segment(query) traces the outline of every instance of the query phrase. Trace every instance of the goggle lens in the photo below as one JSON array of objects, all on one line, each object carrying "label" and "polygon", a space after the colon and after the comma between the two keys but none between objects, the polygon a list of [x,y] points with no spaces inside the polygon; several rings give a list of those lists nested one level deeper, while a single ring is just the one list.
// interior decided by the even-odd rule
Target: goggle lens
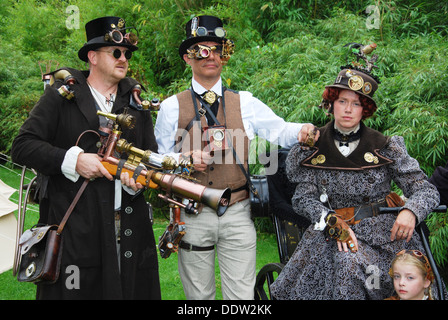
[{"label": "goggle lens", "polygon": [[[205,27],[198,27],[195,31],[195,36],[205,36],[209,35],[212,31],[207,30]],[[220,37],[221,38],[225,37],[226,33],[226,32],[222,27],[218,27],[213,30],[213,32],[216,37]]]},{"label": "goggle lens", "polygon": [[138,36],[135,34],[131,32],[127,33],[123,36],[123,34],[121,30],[115,29],[105,35],[104,39],[107,41],[117,43],[121,43],[126,42],[132,45],[137,45],[138,41]]}]

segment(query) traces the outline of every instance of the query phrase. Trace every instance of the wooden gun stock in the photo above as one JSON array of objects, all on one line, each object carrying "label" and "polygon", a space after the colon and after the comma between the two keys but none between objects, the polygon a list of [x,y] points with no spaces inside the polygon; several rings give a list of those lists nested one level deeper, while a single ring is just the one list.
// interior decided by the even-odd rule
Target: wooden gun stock
[{"label": "wooden gun stock", "polygon": [[[136,180],[136,182],[137,182],[148,188],[157,189],[159,186],[147,177],[146,170],[142,170],[139,174]],[[117,173],[118,167],[118,165],[106,161],[102,161],[103,166],[107,169],[109,173],[113,175],[115,177]],[[136,168],[132,169],[124,166],[122,169],[122,172],[127,172],[131,178],[133,176]]]}]

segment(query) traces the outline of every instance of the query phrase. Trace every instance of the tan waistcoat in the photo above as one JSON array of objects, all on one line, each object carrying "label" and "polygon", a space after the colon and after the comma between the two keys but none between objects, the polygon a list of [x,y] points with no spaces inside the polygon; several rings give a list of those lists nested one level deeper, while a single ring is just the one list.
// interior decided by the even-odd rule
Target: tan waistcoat
[{"label": "tan waistcoat", "polygon": [[[216,153],[213,157],[213,163],[209,165],[205,172],[196,172],[192,175],[204,186],[220,189],[230,188],[232,190],[238,189],[246,184],[247,180],[240,167],[236,162],[231,148],[224,153]],[[185,153],[197,149],[204,150],[205,146],[205,139],[203,139],[202,129],[208,126],[205,115],[201,117],[200,125],[196,120],[186,135],[185,129],[191,121],[196,115],[190,89],[177,94],[177,98],[179,102],[179,116],[177,136],[177,152]],[[224,90],[225,108],[225,119],[221,100],[218,112],[217,118],[221,125],[226,125],[226,130],[233,140],[233,146],[237,153],[239,160],[244,163],[246,171],[248,164],[249,140],[246,134],[241,116],[240,101],[240,97],[238,93],[228,90]],[[242,190],[232,193],[230,204],[240,201],[248,197],[248,190]],[[198,109],[201,109],[201,104],[197,98],[197,103]],[[184,133],[185,136],[181,142],[182,137]]]}]

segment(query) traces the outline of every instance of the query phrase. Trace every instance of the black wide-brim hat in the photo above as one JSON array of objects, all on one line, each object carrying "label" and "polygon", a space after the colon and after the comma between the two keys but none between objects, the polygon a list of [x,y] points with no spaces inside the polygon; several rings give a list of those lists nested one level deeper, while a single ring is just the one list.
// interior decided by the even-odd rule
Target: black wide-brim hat
[{"label": "black wide-brim hat", "polygon": [[[179,54],[182,59],[183,55],[187,53],[187,49],[188,49],[193,45],[200,42],[211,41],[219,43],[226,42],[227,40],[225,37],[225,30],[224,35],[220,37],[215,34],[215,30],[218,28],[224,30],[222,20],[214,16],[203,15],[203,16],[194,17],[194,18],[187,22],[185,30],[186,30],[186,38],[181,44],[179,48]],[[209,32],[204,36],[199,36],[195,34],[195,31],[201,27],[205,28]],[[191,28],[193,23],[193,29]]]},{"label": "black wide-brim hat", "polygon": [[[109,16],[95,19],[90,21],[85,25],[87,42],[83,46],[78,52],[78,58],[87,63],[88,59],[87,55],[89,51],[96,50],[102,47],[112,46],[125,47],[132,51],[136,51],[138,47],[126,41],[124,37],[126,33],[125,21],[119,17]],[[118,30],[122,35],[124,40],[120,43],[117,43],[111,40],[107,35],[114,30]]]},{"label": "black wide-brim hat", "polygon": [[339,73],[335,80],[334,84],[326,86],[325,88],[337,88],[354,91],[355,92],[370,99],[376,107],[376,103],[373,97],[374,93],[378,88],[378,82],[370,75],[354,68],[353,69],[347,68],[343,68]]}]

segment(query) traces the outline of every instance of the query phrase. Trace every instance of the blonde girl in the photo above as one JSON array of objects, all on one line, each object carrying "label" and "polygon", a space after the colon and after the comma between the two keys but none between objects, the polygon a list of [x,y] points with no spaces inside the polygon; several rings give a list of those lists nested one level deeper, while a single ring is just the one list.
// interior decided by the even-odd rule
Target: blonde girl
[{"label": "blonde girl", "polygon": [[389,273],[393,280],[396,295],[385,300],[432,300],[431,289],[431,285],[434,279],[434,275],[428,260],[422,252],[418,250],[401,250],[392,261]]}]

